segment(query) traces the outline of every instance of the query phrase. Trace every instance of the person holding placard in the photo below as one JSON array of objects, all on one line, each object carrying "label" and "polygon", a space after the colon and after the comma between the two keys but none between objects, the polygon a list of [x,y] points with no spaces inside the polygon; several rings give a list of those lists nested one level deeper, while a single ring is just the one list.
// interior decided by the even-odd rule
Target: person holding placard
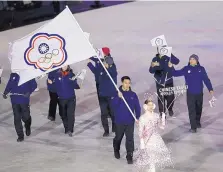
[{"label": "person holding placard", "polygon": [[151,65],[149,69],[150,74],[154,74],[154,78],[156,82],[157,93],[159,97],[158,100],[158,104],[160,115],[161,117],[163,112],[164,113],[165,113],[167,108],[169,112],[169,116],[173,116],[174,114],[173,110],[174,100],[174,93],[170,95],[161,95],[160,90],[160,89],[165,88],[173,87],[174,85],[172,77],[172,73],[168,70],[168,62],[170,62],[176,65],[179,63],[179,59],[176,57],[171,53],[171,57],[169,57],[165,55],[160,54],[159,50],[158,52],[154,58],[152,60]]},{"label": "person holding placard", "polygon": [[136,151],[137,156],[135,164],[138,170],[136,171],[155,172],[156,172],[158,168],[163,169],[167,167],[173,167],[173,164],[170,150],[168,149],[161,136],[158,131],[165,128],[165,122],[161,120],[160,121],[159,114],[158,114],[154,112],[155,106],[154,101],[153,103],[152,99],[147,99],[144,103],[143,107],[145,111],[141,116],[139,120],[139,128],[140,148]]}]

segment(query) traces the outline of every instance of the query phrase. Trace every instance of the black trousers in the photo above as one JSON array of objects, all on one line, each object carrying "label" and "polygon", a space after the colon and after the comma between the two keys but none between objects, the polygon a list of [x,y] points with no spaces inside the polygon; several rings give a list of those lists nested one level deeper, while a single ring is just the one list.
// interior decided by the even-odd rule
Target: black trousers
[{"label": "black trousers", "polygon": [[[101,100],[99,94],[99,85],[100,84],[96,83],[97,94],[99,103],[100,106],[100,102]],[[109,107],[108,110],[108,117],[111,117],[111,113]],[[102,113],[101,106],[98,107],[100,107],[101,115]]]},{"label": "black trousers", "polygon": [[18,137],[23,138],[24,136],[23,128],[22,124],[22,120],[25,124],[25,128],[29,128],[31,127],[31,123],[30,108],[29,104],[12,104],[12,106],[14,117],[14,124],[16,132],[18,136]]},{"label": "black trousers", "polygon": [[100,84],[96,83],[96,87],[98,99],[99,101],[99,85]]},{"label": "black trousers", "polygon": [[102,125],[105,131],[105,132],[109,132],[108,117],[109,116],[111,117],[112,123],[112,128],[114,129],[115,126],[114,121],[114,115],[113,110],[111,106],[111,97],[101,97],[100,95],[99,99],[100,99],[99,103],[101,111],[101,119]]},{"label": "black trousers", "polygon": [[203,103],[203,93],[201,94],[193,94],[187,93],[187,104],[189,113],[189,117],[190,121],[191,129],[197,129],[197,125],[200,125],[200,121],[202,113]]},{"label": "black trousers", "polygon": [[[59,106],[59,101],[57,93],[56,93],[49,91],[50,101],[49,106],[48,117],[52,117],[54,120],[56,117],[57,103]],[[60,105],[59,107],[59,112],[60,110]]]},{"label": "black trousers", "polygon": [[115,137],[113,140],[113,143],[114,151],[119,151],[120,149],[121,142],[124,135],[125,133],[126,138],[126,142],[125,144],[127,153],[133,153],[134,149],[134,124],[126,125],[116,124]]},{"label": "black trousers", "polygon": [[173,111],[172,110],[174,103],[174,98],[175,98],[174,94],[168,95],[164,95],[166,96],[161,95],[159,89],[163,88],[167,88],[175,86],[173,84],[173,83],[166,84],[165,86],[161,85],[157,83],[156,85],[157,91],[158,97],[159,95],[158,102],[159,111],[160,113],[164,112],[165,114],[167,107],[169,111]]},{"label": "black trousers", "polygon": [[75,121],[75,113],[76,103],[76,99],[74,98],[70,99],[59,99],[60,112],[59,112],[62,119],[65,130],[65,132],[72,132],[73,134],[73,130]]}]

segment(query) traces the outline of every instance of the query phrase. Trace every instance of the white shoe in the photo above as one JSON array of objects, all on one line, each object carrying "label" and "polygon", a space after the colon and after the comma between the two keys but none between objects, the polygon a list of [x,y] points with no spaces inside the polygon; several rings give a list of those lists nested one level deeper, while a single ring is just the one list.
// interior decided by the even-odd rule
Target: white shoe
[{"label": "white shoe", "polygon": [[39,90],[38,86],[34,91],[35,92],[39,91]]}]

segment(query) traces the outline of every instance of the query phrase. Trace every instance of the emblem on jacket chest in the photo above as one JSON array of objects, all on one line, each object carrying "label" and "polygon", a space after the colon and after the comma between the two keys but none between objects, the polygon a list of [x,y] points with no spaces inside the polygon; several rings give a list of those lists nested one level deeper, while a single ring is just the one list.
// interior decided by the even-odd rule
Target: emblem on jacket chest
[{"label": "emblem on jacket chest", "polygon": [[188,73],[191,73],[191,70],[188,70]]},{"label": "emblem on jacket chest", "polygon": [[15,80],[15,77],[13,77],[13,80]]},{"label": "emblem on jacket chest", "polygon": [[58,79],[61,80],[60,76]]},{"label": "emblem on jacket chest", "polygon": [[100,75],[103,75],[103,72],[101,72]]}]

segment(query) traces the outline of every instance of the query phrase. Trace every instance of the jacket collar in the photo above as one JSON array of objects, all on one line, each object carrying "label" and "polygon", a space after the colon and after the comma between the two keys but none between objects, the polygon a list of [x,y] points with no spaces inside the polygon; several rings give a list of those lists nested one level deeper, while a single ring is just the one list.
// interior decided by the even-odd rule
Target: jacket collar
[{"label": "jacket collar", "polygon": [[199,61],[197,64],[198,65],[192,66],[191,66],[189,62],[188,61],[188,66],[194,67],[199,67],[200,65]]},{"label": "jacket collar", "polygon": [[[123,87],[122,86],[120,86],[119,89],[121,92],[127,92],[121,88]],[[129,90],[126,91],[131,91],[132,91],[130,86]]]}]

